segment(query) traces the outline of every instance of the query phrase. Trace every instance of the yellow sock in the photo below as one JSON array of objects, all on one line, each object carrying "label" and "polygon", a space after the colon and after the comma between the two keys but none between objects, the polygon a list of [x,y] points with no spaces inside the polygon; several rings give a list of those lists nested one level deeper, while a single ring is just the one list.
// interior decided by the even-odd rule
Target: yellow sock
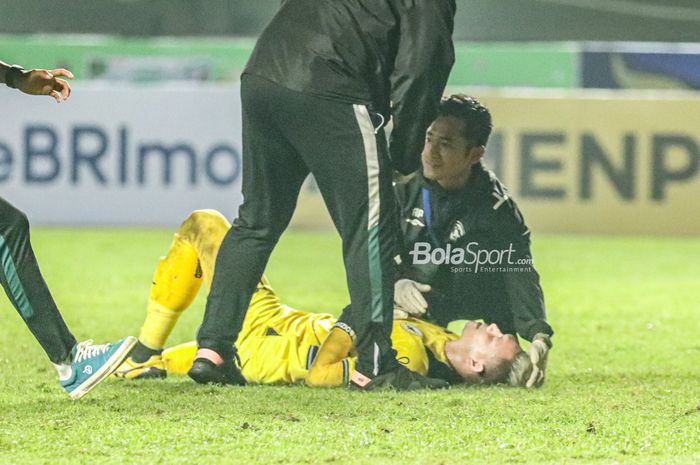
[{"label": "yellow sock", "polygon": [[162,355],[168,374],[186,374],[192,366],[197,349],[197,344],[195,340],[187,343],[182,344],[166,349]]},{"label": "yellow sock", "polygon": [[173,328],[182,312],[192,303],[202,283],[202,275],[196,250],[190,243],[176,233],[167,256],[160,259],[155,273],[147,307],[147,315],[139,336],[140,342],[152,349],[162,349]]}]

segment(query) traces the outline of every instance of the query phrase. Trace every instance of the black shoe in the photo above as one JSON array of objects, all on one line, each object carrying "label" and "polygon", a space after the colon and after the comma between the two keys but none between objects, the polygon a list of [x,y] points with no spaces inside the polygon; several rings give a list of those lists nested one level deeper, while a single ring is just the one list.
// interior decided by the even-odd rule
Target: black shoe
[{"label": "black shoe", "polygon": [[244,385],[246,384],[246,380],[241,373],[240,369],[230,360],[224,361],[220,366],[205,358],[199,358],[194,360],[191,368],[188,372],[188,376],[196,382],[200,384]]},{"label": "black shoe", "polygon": [[393,389],[399,391],[407,391],[425,389],[445,389],[449,388],[449,383],[441,379],[429,378],[410,370],[403,365],[398,365],[397,367],[389,371],[380,374],[374,377],[369,383],[364,386],[360,386],[351,381],[349,386],[350,390],[369,391],[387,389]]}]

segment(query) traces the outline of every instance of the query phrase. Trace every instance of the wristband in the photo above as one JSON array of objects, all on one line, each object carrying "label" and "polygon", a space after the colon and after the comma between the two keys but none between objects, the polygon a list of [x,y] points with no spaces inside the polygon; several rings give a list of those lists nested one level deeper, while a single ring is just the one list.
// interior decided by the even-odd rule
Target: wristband
[{"label": "wristband", "polygon": [[341,321],[337,321],[334,325],[333,328],[338,328],[346,332],[351,338],[353,341],[355,338],[355,331],[347,324]]},{"label": "wristband", "polygon": [[5,81],[7,86],[14,89],[18,88],[19,83],[19,79],[24,75],[28,73],[28,71],[25,71],[22,67],[17,65],[14,65],[9,67],[9,68],[6,72],[6,77]]},{"label": "wristband", "polygon": [[550,349],[552,348],[552,344],[550,336],[544,333],[537,333],[533,338],[533,342],[538,339],[542,340],[548,347]]}]

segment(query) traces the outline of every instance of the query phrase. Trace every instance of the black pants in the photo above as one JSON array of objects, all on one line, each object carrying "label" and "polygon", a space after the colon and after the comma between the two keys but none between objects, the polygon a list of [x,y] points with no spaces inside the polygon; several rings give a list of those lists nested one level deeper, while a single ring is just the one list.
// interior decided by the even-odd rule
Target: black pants
[{"label": "black pants", "polygon": [[1,264],[0,281],[10,300],[45,351],[52,362],[59,363],[67,359],[76,341],[63,320],[41,274],[30,243],[29,226],[27,216],[0,197],[0,260]]},{"label": "black pants", "polygon": [[292,91],[253,75],[247,74],[242,77],[241,92],[243,115],[243,204],[219,250],[203,323],[198,332],[199,347],[214,349],[225,357],[233,356],[233,345],[241,328],[249,302],[275,245],[291,219],[302,184],[309,173],[313,174],[336,227],[342,239],[347,282],[351,299],[358,357],[357,370],[370,377],[397,365],[391,339],[394,272],[392,260],[398,228],[396,207],[391,186],[392,173],[383,130],[375,131],[369,110],[364,106],[338,102]]}]

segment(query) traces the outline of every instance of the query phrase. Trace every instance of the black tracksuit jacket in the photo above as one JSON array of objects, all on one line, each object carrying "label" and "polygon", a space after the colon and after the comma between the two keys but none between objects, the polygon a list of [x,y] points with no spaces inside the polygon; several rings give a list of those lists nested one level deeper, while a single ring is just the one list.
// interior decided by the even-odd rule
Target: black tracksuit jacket
[{"label": "black tracksuit jacket", "polygon": [[[421,242],[444,248],[451,243],[452,250],[473,243],[471,250],[503,250],[513,246],[512,261],[531,259],[530,244],[530,233],[516,204],[494,174],[480,164],[475,166],[471,181],[466,188],[455,191],[447,191],[418,173],[410,181],[394,186],[400,206],[400,215],[403,240],[399,276],[432,285],[432,291],[425,295],[429,304],[428,317],[442,325],[458,319],[481,319],[498,324],[502,331],[519,335],[529,341],[538,333],[552,335],[553,331],[546,319],[544,299],[537,272],[533,266],[522,265],[504,266],[512,270],[485,271],[475,273],[472,265],[428,264],[415,265],[410,251],[414,250],[414,244]],[[424,189],[430,192],[431,227],[427,226]]]},{"label": "black tracksuit jacket", "polygon": [[288,89],[348,103],[366,105],[384,117],[385,123],[392,119],[394,124],[390,142],[390,154],[394,168],[405,174],[418,170],[425,131],[434,117],[454,60],[452,37],[456,0],[285,0],[277,14],[261,35],[244,71],[274,82]]}]

